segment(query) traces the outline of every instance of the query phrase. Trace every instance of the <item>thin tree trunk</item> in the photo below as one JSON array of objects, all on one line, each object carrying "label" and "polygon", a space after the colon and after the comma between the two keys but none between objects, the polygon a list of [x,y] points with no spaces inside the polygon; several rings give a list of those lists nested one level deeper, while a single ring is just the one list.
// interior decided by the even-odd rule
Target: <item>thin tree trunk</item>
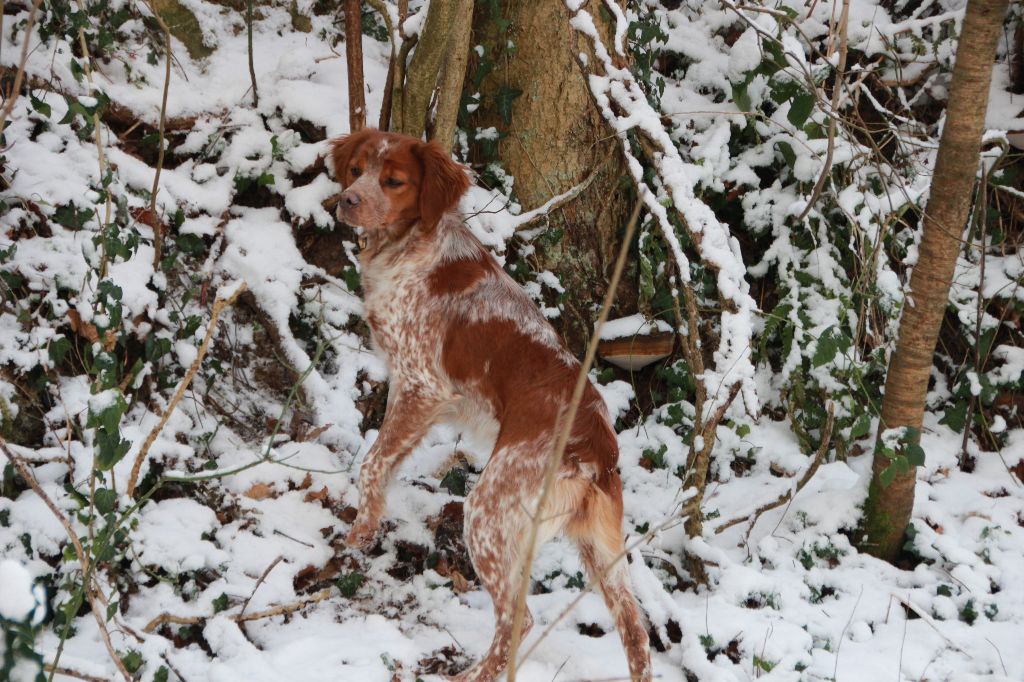
[{"label": "thin tree trunk", "polygon": [[[968,217],[977,168],[995,52],[1009,1],[1005,0],[969,0],[957,51],[945,122],[937,158],[918,256],[910,281],[910,292],[904,305],[897,345],[889,364],[878,437],[887,429],[910,427],[919,439],[929,378],[940,326],[947,306],[950,285],[960,248],[961,236]],[[869,494],[864,508],[862,550],[891,562],[899,554],[913,507],[916,466],[897,476],[887,487],[881,483],[881,473],[892,464],[876,443]]]},{"label": "thin tree trunk", "polygon": [[366,111],[364,89],[362,38],[361,21],[361,0],[345,0],[345,38],[348,79],[349,113],[350,131],[355,132],[364,128],[366,124]]},{"label": "thin tree trunk", "polygon": [[427,133],[447,149],[451,149],[469,49],[473,4],[473,0],[447,0],[431,3],[417,42],[415,50],[406,70],[399,63],[396,75],[404,70],[404,82],[396,81],[393,102],[392,130],[420,137]]}]

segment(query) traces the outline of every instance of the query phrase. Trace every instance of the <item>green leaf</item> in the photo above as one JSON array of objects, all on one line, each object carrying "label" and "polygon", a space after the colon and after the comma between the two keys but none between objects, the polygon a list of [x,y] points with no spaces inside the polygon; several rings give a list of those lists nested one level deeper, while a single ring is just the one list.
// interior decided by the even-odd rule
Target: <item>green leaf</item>
[{"label": "green leaf", "polygon": [[883,470],[879,476],[879,481],[883,487],[889,487],[896,476],[897,470],[895,462],[893,462]]},{"label": "green leaf", "polygon": [[850,437],[851,440],[857,440],[865,436],[869,431],[871,423],[871,415],[867,413],[864,413],[860,415],[851,428]]},{"label": "green leaf", "polygon": [[365,581],[365,577],[359,573],[354,571],[344,575],[337,580],[337,585],[342,595],[349,598],[352,598]]},{"label": "green leaf", "polygon": [[839,346],[835,333],[835,326],[827,328],[819,337],[812,360],[812,365],[816,368],[832,362],[839,350]]},{"label": "green leaf", "polygon": [[79,230],[83,228],[86,222],[94,216],[95,210],[91,208],[79,210],[72,203],[65,206],[58,207],[53,216],[54,221],[68,229]]},{"label": "green leaf", "polygon": [[30,94],[30,101],[33,109],[42,115],[48,118],[51,116],[52,112],[50,105]]},{"label": "green leaf", "polygon": [[968,399],[962,397],[959,401],[946,408],[943,416],[939,423],[946,425],[958,433],[962,432],[966,424],[966,416],[968,405]]},{"label": "green leaf", "polygon": [[116,493],[112,490],[104,488],[100,488],[96,490],[94,499],[96,508],[103,515],[110,513],[116,508],[117,497]]},{"label": "green leaf", "polygon": [[791,169],[795,166],[796,160],[796,155],[789,143],[782,141],[777,141],[776,145],[786,164]]},{"label": "green leaf", "polygon": [[494,96],[495,103],[503,122],[507,125],[511,124],[512,105],[515,99],[523,94],[522,90],[502,85]]},{"label": "green leaf", "polygon": [[732,85],[732,97],[738,109],[743,112],[748,112],[752,111],[752,103],[747,89],[753,78],[753,74],[749,74],[743,82]]},{"label": "green leaf", "polygon": [[915,467],[924,465],[925,461],[925,452],[919,443],[910,443],[905,447],[906,459],[909,465]]},{"label": "green leaf", "polygon": [[798,128],[801,128],[807,120],[813,108],[814,102],[814,97],[811,93],[803,92],[794,98],[787,116],[789,122]]},{"label": "green leaf", "polygon": [[48,349],[48,354],[50,359],[54,365],[58,365],[62,363],[66,355],[71,348],[71,343],[69,339],[62,335],[51,340]]},{"label": "green leaf", "polygon": [[219,613],[224,611],[228,608],[229,604],[228,597],[226,593],[222,593],[212,601],[212,605],[215,613]]}]

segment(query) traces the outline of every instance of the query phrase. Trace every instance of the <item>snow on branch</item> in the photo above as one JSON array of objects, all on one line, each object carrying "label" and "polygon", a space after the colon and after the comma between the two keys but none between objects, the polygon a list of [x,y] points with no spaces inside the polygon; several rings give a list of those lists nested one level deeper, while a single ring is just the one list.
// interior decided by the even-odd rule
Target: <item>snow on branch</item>
[{"label": "snow on branch", "polygon": [[[754,381],[754,367],[751,360],[751,340],[757,306],[750,294],[738,241],[730,234],[728,226],[719,221],[710,207],[696,196],[695,188],[701,173],[696,166],[685,161],[662,123],[660,114],[649,102],[627,67],[618,66],[603,43],[591,15],[572,0],[565,0],[571,15],[570,25],[591,40],[598,63],[589,66],[581,56],[581,63],[592,70],[587,76],[590,90],[604,118],[615,131],[622,144],[627,163],[645,207],[655,218],[684,280],[689,279],[689,263],[669,218],[668,210],[658,199],[656,191],[644,181],[642,163],[631,153],[627,131],[638,130],[654,148],[653,160],[659,181],[667,190],[703,263],[714,272],[722,309],[720,343],[714,355],[714,367],[706,370],[702,378],[709,398],[703,409],[713,415],[728,399],[729,387],[739,383],[745,407],[752,415],[758,411],[759,403]],[[618,15],[617,24],[625,24],[625,17]]]}]

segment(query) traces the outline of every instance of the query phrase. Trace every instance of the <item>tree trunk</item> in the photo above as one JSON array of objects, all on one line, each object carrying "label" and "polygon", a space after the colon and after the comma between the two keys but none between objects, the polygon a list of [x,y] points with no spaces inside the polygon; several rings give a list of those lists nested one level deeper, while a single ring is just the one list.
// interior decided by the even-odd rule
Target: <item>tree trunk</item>
[{"label": "tree trunk", "polygon": [[[897,345],[889,364],[878,437],[887,429],[911,427],[913,442],[919,440],[928,385],[940,326],[947,306],[950,285],[960,247],[961,236],[968,217],[978,163],[994,57],[1008,4],[1007,0],[969,0],[957,51],[943,133],[941,137],[917,262],[912,272],[909,294],[904,305]],[[862,550],[892,562],[900,551],[913,506],[916,466],[895,477],[889,485],[882,485],[881,475],[893,462],[876,442],[872,479],[864,510]],[[896,451],[897,457],[905,453],[905,444]]]},{"label": "tree trunk", "polygon": [[356,132],[365,128],[366,114],[364,87],[361,16],[361,0],[345,0],[345,36],[349,106],[350,132]]},{"label": "tree trunk", "polygon": [[[470,128],[495,128],[505,136],[497,144],[497,156],[505,170],[515,178],[513,194],[526,212],[588,180],[587,189],[548,216],[548,239],[538,240],[534,269],[554,271],[565,290],[562,315],[554,321],[574,352],[582,353],[597,313],[593,303],[602,299],[622,228],[630,215],[632,188],[619,146],[593,102],[587,84],[576,61],[581,52],[594,59],[590,41],[579,39],[579,33],[570,26],[565,0],[503,0],[499,3],[479,3],[473,25],[473,44],[483,46],[483,56],[473,53],[472,73],[485,61],[492,67],[479,86],[483,102],[469,120]],[[606,45],[611,45],[612,29],[595,10],[594,17]],[[482,153],[483,145],[474,145],[474,160],[481,163],[491,160]],[[466,85],[466,94],[474,94],[475,85],[471,79]],[[619,300],[636,299],[621,290]]]},{"label": "tree trunk", "polygon": [[435,139],[447,150],[452,149],[469,48],[474,0],[445,0],[445,2],[431,2],[403,83],[396,83],[393,98],[392,130],[420,137],[426,133],[429,139]]}]

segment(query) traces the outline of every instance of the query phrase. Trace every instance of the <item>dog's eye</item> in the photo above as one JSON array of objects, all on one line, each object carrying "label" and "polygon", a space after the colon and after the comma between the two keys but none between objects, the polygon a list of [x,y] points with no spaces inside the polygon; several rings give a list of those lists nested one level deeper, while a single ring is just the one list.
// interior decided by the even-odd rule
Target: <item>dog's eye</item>
[{"label": "dog's eye", "polygon": [[386,186],[394,188],[402,186],[404,183],[396,178],[392,177],[388,177],[385,181]]},{"label": "dog's eye", "polygon": [[362,170],[360,168],[356,167],[352,167],[351,172],[352,176],[358,178],[362,174]]}]

